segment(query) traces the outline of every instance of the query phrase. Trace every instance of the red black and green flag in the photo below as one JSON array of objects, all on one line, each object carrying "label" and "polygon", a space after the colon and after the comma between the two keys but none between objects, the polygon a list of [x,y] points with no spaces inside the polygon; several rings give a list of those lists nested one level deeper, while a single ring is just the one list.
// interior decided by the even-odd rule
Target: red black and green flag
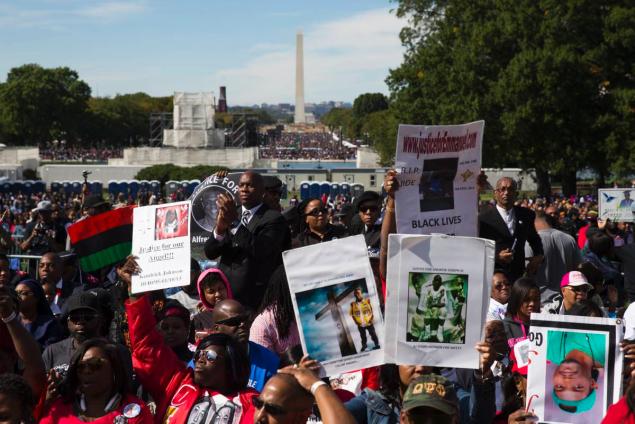
[{"label": "red black and green flag", "polygon": [[92,272],[117,263],[123,260],[131,253],[132,243],[133,206],[119,208],[84,219],[68,227],[68,232],[72,247],[78,256],[81,268],[84,272]]}]

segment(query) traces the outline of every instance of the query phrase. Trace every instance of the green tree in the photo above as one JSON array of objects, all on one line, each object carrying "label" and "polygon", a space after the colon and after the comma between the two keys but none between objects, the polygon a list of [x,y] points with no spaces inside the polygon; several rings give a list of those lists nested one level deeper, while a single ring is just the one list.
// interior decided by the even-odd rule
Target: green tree
[{"label": "green tree", "polygon": [[52,68],[44,68],[36,64],[27,64],[10,70],[5,83],[0,85],[0,118],[2,125],[11,142],[18,144],[35,144],[53,139],[64,139],[73,144],[79,137],[80,124],[85,116],[91,91],[88,85],[80,79],[76,72],[66,67]]},{"label": "green tree", "polygon": [[154,165],[140,170],[135,176],[136,179],[141,180],[157,180],[164,184],[169,180],[180,181],[198,179],[202,181],[210,175],[222,170],[228,171],[228,168],[220,166],[199,165],[192,167],[182,167],[172,164],[162,164],[160,165]]},{"label": "green tree", "polygon": [[[408,18],[409,25],[400,32],[406,51],[402,65],[390,72],[387,82],[391,90],[392,107],[400,123],[450,124],[482,119],[486,121],[483,159],[486,166],[516,166],[536,169],[541,193],[548,193],[551,175],[560,178],[566,193],[575,192],[575,171],[589,165],[603,175],[610,171],[622,174],[633,155],[634,97],[635,11],[632,2],[579,0],[564,2],[553,0],[521,0],[514,2],[499,0],[448,0],[439,2],[428,0],[403,0],[398,2],[397,15]],[[624,161],[603,160],[607,148],[614,155],[622,155]]]},{"label": "green tree", "polygon": [[338,108],[334,108],[321,117],[321,122],[328,127],[331,132],[339,132],[341,128],[343,137],[354,138],[355,136],[353,129],[353,116],[352,109]]},{"label": "green tree", "polygon": [[358,96],[354,101],[352,110],[354,118],[362,119],[371,113],[388,109],[389,104],[386,96],[381,93],[366,93]]},{"label": "green tree", "polygon": [[367,135],[370,144],[379,155],[381,164],[388,167],[392,162],[394,158],[398,125],[398,121],[391,110],[381,110],[367,115],[362,126],[362,133]]}]

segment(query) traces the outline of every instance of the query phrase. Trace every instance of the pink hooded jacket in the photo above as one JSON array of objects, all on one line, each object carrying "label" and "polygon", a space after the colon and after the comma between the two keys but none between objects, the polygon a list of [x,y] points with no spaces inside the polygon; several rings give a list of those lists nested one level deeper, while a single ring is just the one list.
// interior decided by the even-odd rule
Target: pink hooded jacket
[{"label": "pink hooded jacket", "polygon": [[205,309],[210,311],[214,308],[206,299],[203,291],[202,284],[204,280],[208,275],[213,273],[218,275],[225,285],[227,293],[227,299],[233,299],[233,294],[229,283],[224,273],[220,269],[216,268],[209,268],[202,272],[198,278],[197,283],[197,287],[199,298]]}]

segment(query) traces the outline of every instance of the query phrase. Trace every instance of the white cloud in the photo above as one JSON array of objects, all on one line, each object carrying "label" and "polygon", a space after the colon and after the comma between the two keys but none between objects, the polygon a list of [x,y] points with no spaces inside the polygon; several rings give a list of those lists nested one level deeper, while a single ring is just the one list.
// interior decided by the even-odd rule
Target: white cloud
[{"label": "white cloud", "polygon": [[144,11],[146,7],[144,3],[138,2],[124,2],[115,1],[109,2],[100,3],[79,9],[75,13],[81,16],[84,16],[98,18],[114,18]]},{"label": "white cloud", "polygon": [[[349,17],[322,23],[309,28],[304,34],[305,102],[329,100],[352,100],[359,94],[372,91],[387,92],[385,81],[389,68],[399,66],[404,51],[399,39],[399,32],[404,24],[386,9],[365,11]],[[230,104],[250,104],[256,102],[274,103],[295,100],[295,34],[289,34],[289,45],[268,45],[242,66],[229,69],[219,69],[213,76],[211,85],[227,85]]]}]

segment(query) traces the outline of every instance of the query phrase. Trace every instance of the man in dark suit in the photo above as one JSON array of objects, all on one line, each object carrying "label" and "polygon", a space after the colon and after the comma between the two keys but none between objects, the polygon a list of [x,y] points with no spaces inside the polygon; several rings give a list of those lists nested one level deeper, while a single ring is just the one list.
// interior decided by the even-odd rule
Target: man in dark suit
[{"label": "man in dark suit", "polygon": [[215,230],[204,246],[206,256],[210,259],[219,258],[219,267],[228,278],[235,298],[241,303],[254,309],[258,307],[270,277],[276,267],[282,263],[281,251],[290,248],[290,233],[285,221],[279,211],[272,210],[263,203],[264,181],[262,175],[248,170],[239,179],[239,197],[241,206],[237,208],[230,195],[220,194],[217,201],[218,209]]},{"label": "man in dark suit", "polygon": [[534,226],[535,214],[529,209],[513,205],[517,195],[516,181],[508,177],[503,177],[497,181],[494,193],[496,204],[495,208],[488,208],[479,214],[479,237],[496,241],[495,254],[496,268],[501,268],[506,272],[510,280],[514,281],[524,275],[525,267],[525,243],[529,242],[535,256],[528,258],[527,271],[528,275],[534,275],[543,258],[543,249],[541,240]]}]

